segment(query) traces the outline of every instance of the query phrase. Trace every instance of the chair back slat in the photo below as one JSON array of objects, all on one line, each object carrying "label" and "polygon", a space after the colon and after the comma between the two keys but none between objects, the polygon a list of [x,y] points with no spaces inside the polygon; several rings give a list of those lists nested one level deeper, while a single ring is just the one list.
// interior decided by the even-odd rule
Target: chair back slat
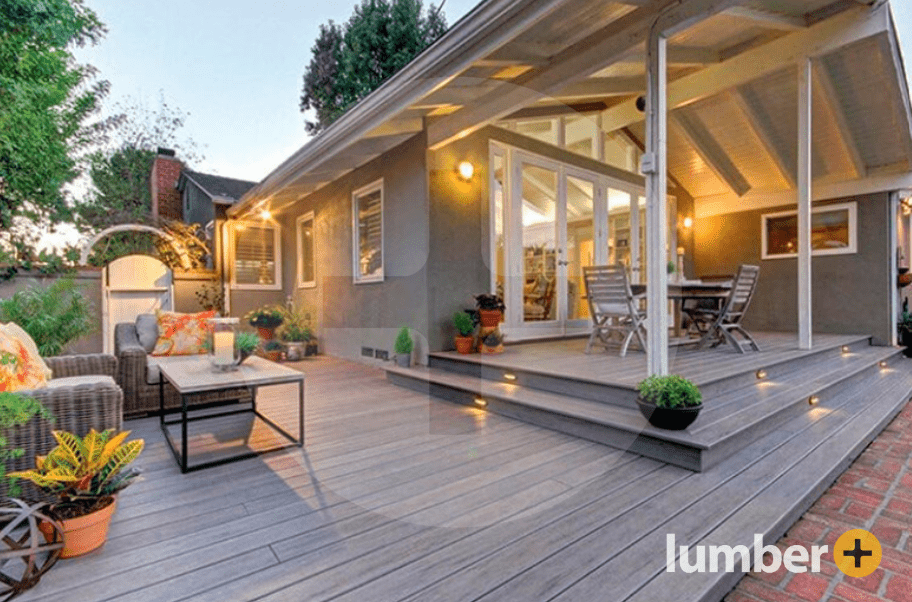
[{"label": "chair back slat", "polygon": [[724,316],[723,321],[739,321],[745,314],[755,292],[759,277],[760,266],[745,265],[741,265],[724,308]]}]

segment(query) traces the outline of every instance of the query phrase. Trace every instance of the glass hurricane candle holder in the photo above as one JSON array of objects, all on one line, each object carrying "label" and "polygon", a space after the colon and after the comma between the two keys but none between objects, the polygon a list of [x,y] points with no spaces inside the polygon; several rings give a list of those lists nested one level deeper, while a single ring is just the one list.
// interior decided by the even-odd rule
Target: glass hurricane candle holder
[{"label": "glass hurricane candle holder", "polygon": [[235,344],[236,333],[239,322],[239,318],[213,318],[208,321],[210,326],[209,355],[210,362],[217,371],[227,371],[236,370],[240,360],[240,356]]}]

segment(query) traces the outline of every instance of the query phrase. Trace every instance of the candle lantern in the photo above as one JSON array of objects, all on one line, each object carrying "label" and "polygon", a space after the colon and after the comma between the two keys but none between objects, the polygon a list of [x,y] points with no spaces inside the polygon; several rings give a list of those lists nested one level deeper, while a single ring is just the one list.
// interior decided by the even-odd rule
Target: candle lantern
[{"label": "candle lantern", "polygon": [[209,358],[214,368],[220,371],[229,371],[237,369],[240,357],[235,345],[235,336],[239,322],[239,318],[213,318],[208,320],[210,327]]}]

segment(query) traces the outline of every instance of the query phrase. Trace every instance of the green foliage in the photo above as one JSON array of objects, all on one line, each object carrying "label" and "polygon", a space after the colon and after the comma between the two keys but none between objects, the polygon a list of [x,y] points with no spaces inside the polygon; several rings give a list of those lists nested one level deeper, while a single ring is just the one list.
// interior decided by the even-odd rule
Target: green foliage
[{"label": "green foliage", "polygon": [[264,343],[264,351],[268,352],[283,351],[283,346],[279,341],[275,340],[269,340]]},{"label": "green foliage", "polygon": [[261,343],[260,337],[256,333],[244,331],[236,332],[235,341],[235,347],[241,352],[248,355],[253,353]]},{"label": "green foliage", "polygon": [[282,325],[279,333],[282,339],[289,342],[309,342],[314,338],[312,322],[312,311],[308,308],[296,305],[289,296],[284,308],[281,308],[282,314]]},{"label": "green foliage", "polygon": [[413,352],[414,342],[412,338],[408,327],[402,327],[397,336],[394,346],[394,350],[396,354],[409,355]]},{"label": "green foliage", "polygon": [[95,70],[90,66],[77,64],[71,52],[74,46],[96,43],[104,34],[104,26],[82,0],[3,0],[0,4],[0,230],[8,230],[19,217],[33,222],[46,219],[53,223],[66,220],[71,213],[61,187],[78,176],[77,159],[79,154],[103,137],[112,122],[108,120],[86,125],[88,118],[96,112],[109,89],[108,81],[94,81]]},{"label": "green foliage", "polygon": [[305,71],[300,106],[302,112],[313,110],[317,116],[315,121],[305,120],[307,133],[314,135],[325,129],[348,109],[369,94],[406,65],[416,56],[445,32],[447,28],[441,5],[424,11],[421,0],[362,0],[344,26],[331,22],[321,25],[320,33],[311,50],[312,58]]},{"label": "green foliage", "polygon": [[0,392],[0,480],[8,481],[8,493],[12,496],[18,495],[21,491],[14,479],[6,479],[7,461],[22,457],[24,452],[22,448],[9,448],[9,441],[7,437],[9,429],[26,424],[34,417],[50,420],[54,419],[47,410],[36,400],[11,392]]},{"label": "green foliage", "polygon": [[36,457],[36,469],[9,474],[9,476],[28,480],[57,497],[59,501],[57,507],[70,517],[83,516],[108,503],[110,497],[130,484],[140,473],[136,470],[125,471],[126,467],[140,454],[144,447],[144,440],[125,441],[131,432],[125,431],[115,435],[113,430],[98,432],[93,429],[83,438],[65,431],[52,432],[58,444],[46,457]]},{"label": "green foliage", "polygon": [[0,322],[15,322],[33,338],[42,356],[53,356],[61,354],[69,344],[93,332],[96,325],[96,318],[93,307],[83,294],[81,289],[72,278],[61,278],[46,286],[36,284],[17,292],[10,298],[0,300]]},{"label": "green foliage", "polygon": [[505,305],[501,296],[496,294],[480,294],[475,296],[476,304],[476,308],[480,310],[505,311]]},{"label": "green foliage", "polygon": [[658,407],[669,408],[678,408],[698,406],[702,403],[702,395],[698,387],[690,381],[678,375],[671,375],[667,376],[652,376],[640,382],[637,387],[641,398],[646,401],[653,403]]},{"label": "green foliage", "polygon": [[273,328],[277,327],[283,323],[285,312],[284,308],[275,306],[263,306],[249,312],[244,316],[244,320],[248,322],[252,327]]},{"label": "green foliage", "polygon": [[474,324],[472,318],[464,311],[457,311],[453,317],[453,324],[460,336],[470,336],[474,330]]},{"label": "green foliage", "polygon": [[900,318],[899,324],[898,324],[900,331],[912,332],[912,313],[907,311],[903,311]]},{"label": "green foliage", "polygon": [[667,263],[667,274],[671,274],[675,273],[676,269],[675,262],[670,260]]}]

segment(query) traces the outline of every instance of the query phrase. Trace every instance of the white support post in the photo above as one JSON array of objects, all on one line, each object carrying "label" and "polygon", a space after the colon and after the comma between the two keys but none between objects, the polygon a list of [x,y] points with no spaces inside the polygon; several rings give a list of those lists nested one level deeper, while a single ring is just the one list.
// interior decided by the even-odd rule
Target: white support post
[{"label": "white support post", "polygon": [[812,85],[813,71],[811,58],[799,62],[798,103],[799,112],[798,121],[798,161],[797,184],[798,226],[798,305],[798,343],[800,349],[812,349],[812,258],[811,235],[812,173]]},{"label": "white support post", "polygon": [[642,169],[646,176],[646,215],[647,325],[647,366],[649,375],[667,375],[669,371],[668,351],[667,274],[667,211],[666,207],[667,193],[667,39],[661,31],[652,30],[648,42],[648,75],[646,116],[647,120],[647,146]]}]

